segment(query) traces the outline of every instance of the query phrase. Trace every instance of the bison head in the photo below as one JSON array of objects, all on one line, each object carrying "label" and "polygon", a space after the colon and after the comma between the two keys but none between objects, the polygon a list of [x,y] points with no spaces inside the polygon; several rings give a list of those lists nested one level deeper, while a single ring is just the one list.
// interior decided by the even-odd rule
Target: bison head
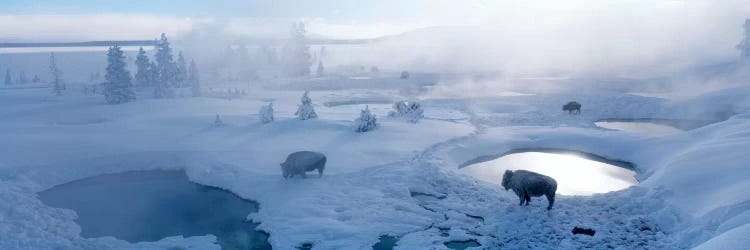
[{"label": "bison head", "polygon": [[280,165],[282,170],[282,174],[284,178],[288,178],[290,175],[290,171],[288,169],[287,165],[285,163],[281,163]]},{"label": "bison head", "polygon": [[510,187],[510,180],[513,174],[514,173],[510,170],[506,170],[503,176],[502,183],[501,182],[502,186],[506,189],[506,192]]}]

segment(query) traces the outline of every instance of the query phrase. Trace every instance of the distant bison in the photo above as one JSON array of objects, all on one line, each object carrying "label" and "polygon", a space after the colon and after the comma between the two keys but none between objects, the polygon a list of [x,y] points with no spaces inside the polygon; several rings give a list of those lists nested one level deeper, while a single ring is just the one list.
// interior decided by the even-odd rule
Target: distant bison
[{"label": "distant bison", "polygon": [[317,170],[319,173],[319,177],[322,177],[327,159],[326,156],[321,153],[308,151],[298,151],[300,152],[295,152],[286,157],[286,161],[280,164],[284,178],[292,178],[297,175],[299,175],[306,179],[306,172],[311,171]]},{"label": "distant bison", "polygon": [[410,77],[410,73],[407,71],[403,71],[400,76],[400,79],[409,79]]},{"label": "distant bison", "polygon": [[528,205],[531,197],[545,195],[548,200],[548,205],[547,210],[551,209],[554,203],[557,184],[553,178],[540,174],[524,170],[515,170],[517,171],[506,170],[502,180],[502,185],[506,190],[511,189],[517,194],[520,200],[520,205],[524,205],[524,201]]},{"label": "distant bison", "polygon": [[563,111],[567,111],[570,113],[574,113],[580,114],[582,105],[580,103],[573,101],[564,105],[562,108]]}]

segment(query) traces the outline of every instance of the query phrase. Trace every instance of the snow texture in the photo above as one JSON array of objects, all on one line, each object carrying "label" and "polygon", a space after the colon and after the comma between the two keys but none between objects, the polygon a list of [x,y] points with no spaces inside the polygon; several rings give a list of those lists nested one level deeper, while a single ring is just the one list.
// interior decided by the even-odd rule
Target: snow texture
[{"label": "snow texture", "polygon": [[[62,97],[50,97],[48,88],[1,89],[0,94],[0,139],[4,146],[0,153],[0,249],[218,249],[215,236],[171,237],[155,242],[130,243],[110,237],[82,239],[74,211],[45,206],[35,193],[66,182],[97,175],[135,170],[166,169],[185,170],[192,181],[229,190],[244,198],[259,202],[260,210],[247,216],[268,233],[274,249],[287,250],[311,243],[314,249],[369,249],[383,234],[400,238],[395,249],[446,249],[445,242],[475,240],[485,248],[614,249],[716,249],[745,247],[750,223],[750,172],[746,170],[750,157],[744,149],[750,147],[750,104],[745,95],[749,88],[725,89],[677,101],[604,91],[585,91],[470,99],[432,97],[421,101],[428,108],[418,126],[402,122],[400,118],[387,116],[389,105],[370,104],[372,114],[381,116],[379,128],[361,136],[351,132],[351,118],[361,112],[361,105],[320,106],[320,119],[300,121],[296,103],[299,92],[279,89],[259,89],[232,101],[220,98],[147,99],[118,105],[103,105],[102,98],[71,93]],[[632,162],[640,183],[626,190],[589,196],[557,196],[553,210],[545,211],[546,203],[533,200],[528,207],[520,207],[514,194],[490,183],[479,182],[456,171],[458,165],[478,157],[503,153],[517,148],[558,148],[587,152],[607,158]],[[597,128],[593,122],[613,118],[661,118],[710,119],[711,124],[691,130],[665,135],[640,134]],[[279,164],[290,152],[316,150],[327,155],[326,177],[284,180],[279,172]],[[385,90],[334,90],[315,92],[320,102],[341,102],[345,96],[408,98]],[[262,125],[260,116],[249,116],[243,111],[266,104],[274,99],[276,122]],[[574,117],[560,110],[560,105],[574,99],[587,106],[586,111]],[[223,129],[211,129],[205,118],[222,113]],[[596,229],[595,236],[571,234],[573,227]]]}]

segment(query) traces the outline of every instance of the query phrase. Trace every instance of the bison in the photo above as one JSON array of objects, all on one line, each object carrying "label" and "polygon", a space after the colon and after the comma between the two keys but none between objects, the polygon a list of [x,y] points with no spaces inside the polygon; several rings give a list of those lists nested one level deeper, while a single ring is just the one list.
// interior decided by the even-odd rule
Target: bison
[{"label": "bison", "polygon": [[554,203],[557,186],[557,182],[551,177],[525,170],[515,170],[517,171],[506,170],[502,180],[502,185],[506,190],[511,189],[517,194],[520,200],[520,205],[528,205],[531,197],[535,197],[545,195],[548,200],[548,205],[547,210],[551,209]]},{"label": "bison", "polygon": [[322,177],[327,159],[325,155],[321,153],[309,151],[298,151],[300,152],[295,152],[287,156],[286,161],[280,164],[284,178],[292,178],[297,175],[303,176],[301,177],[306,179],[306,172],[311,171],[317,170],[319,174],[319,177]]},{"label": "bison", "polygon": [[562,108],[563,111],[567,111],[570,113],[574,113],[580,114],[582,105],[580,103],[573,101],[564,105]]}]

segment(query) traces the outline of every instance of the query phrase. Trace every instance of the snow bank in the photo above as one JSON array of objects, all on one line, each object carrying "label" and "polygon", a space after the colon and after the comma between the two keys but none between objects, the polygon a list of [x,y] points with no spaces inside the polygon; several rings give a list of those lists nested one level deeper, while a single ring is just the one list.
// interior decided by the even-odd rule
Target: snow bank
[{"label": "snow bank", "polygon": [[[159,100],[148,99],[117,106],[104,105],[102,98],[72,95],[51,99],[46,89],[0,90],[0,140],[6,145],[0,156],[0,248],[148,248],[165,247],[207,249],[216,248],[214,236],[166,238],[158,242],[132,244],[111,238],[81,239],[72,211],[45,207],[35,196],[35,192],[73,180],[105,173],[152,169],[186,169],[191,181],[223,188],[260,203],[260,212],[248,216],[270,234],[270,243],[277,249],[290,249],[310,242],[317,248],[367,249],[382,235],[400,236],[399,249],[446,248],[442,243],[453,240],[475,240],[487,247],[511,244],[515,246],[577,248],[611,245],[626,248],[686,248],[697,246],[711,248],[740,243],[750,221],[750,172],[744,168],[750,157],[742,150],[750,145],[750,115],[744,114],[699,129],[662,136],[637,134],[596,128],[592,122],[610,118],[665,118],[678,106],[664,99],[606,93],[562,94],[472,99],[423,99],[426,117],[417,125],[386,117],[391,105],[370,105],[371,111],[380,117],[380,128],[367,133],[355,133],[349,126],[364,105],[325,106],[316,104],[342,100],[348,92],[315,94],[315,109],[320,119],[301,121],[294,118],[300,91],[259,91],[238,99],[198,98]],[[459,164],[482,155],[498,154],[517,148],[537,147],[576,150],[634,163],[640,184],[625,191],[591,196],[560,196],[553,211],[544,213],[544,203],[534,199],[529,208],[519,208],[512,193],[453,171]],[[329,156],[324,178],[282,180],[279,165],[290,151],[316,150]],[[262,125],[253,111],[273,100],[276,122]],[[567,115],[559,107],[573,99],[583,104],[582,115]],[[594,237],[569,233],[574,226],[593,228],[598,232]],[[212,121],[218,112],[226,126],[213,129]],[[735,105],[732,110],[743,113],[747,106]]]}]

